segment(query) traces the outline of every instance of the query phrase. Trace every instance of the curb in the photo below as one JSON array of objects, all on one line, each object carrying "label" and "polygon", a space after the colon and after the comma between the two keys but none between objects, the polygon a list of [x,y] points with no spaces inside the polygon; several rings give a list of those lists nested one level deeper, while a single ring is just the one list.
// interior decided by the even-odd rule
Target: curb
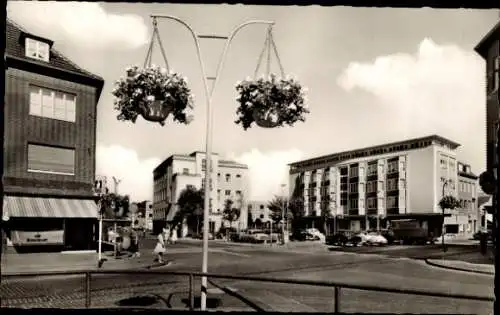
[{"label": "curb", "polygon": [[[84,268],[65,270],[64,271],[72,272],[77,273],[83,273],[89,271],[91,272],[96,271],[119,271],[137,270],[146,269],[155,269],[172,265],[172,261],[168,264],[164,265],[156,265],[151,263],[128,267],[124,266],[119,266],[117,267],[113,266],[107,267],[105,262],[101,268],[97,267],[97,262],[91,266]],[[57,272],[61,270],[32,270],[34,271],[10,272],[2,272],[0,277],[11,277],[22,276],[27,274],[40,273],[42,277],[44,273],[48,273]]]},{"label": "curb", "polygon": [[431,266],[440,268],[445,269],[453,270],[458,271],[473,273],[487,275],[493,275],[496,273],[492,272],[477,270],[473,270],[464,268],[449,266],[442,265],[437,263],[430,262],[428,258],[424,259],[425,263]]}]

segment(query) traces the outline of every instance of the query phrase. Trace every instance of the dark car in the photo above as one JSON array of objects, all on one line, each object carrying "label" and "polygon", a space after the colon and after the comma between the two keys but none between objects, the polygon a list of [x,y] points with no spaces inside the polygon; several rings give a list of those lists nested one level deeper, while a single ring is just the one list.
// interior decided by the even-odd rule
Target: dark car
[{"label": "dark car", "polygon": [[295,241],[306,241],[307,239],[308,233],[304,230],[295,230],[290,237],[290,240]]},{"label": "dark car", "polygon": [[348,243],[349,239],[344,233],[339,233],[331,235],[330,235],[325,238],[325,241],[326,245],[340,246],[344,246]]},{"label": "dark car", "polygon": [[387,240],[387,244],[393,244],[396,238],[395,234],[394,233],[391,229],[381,230],[381,235]]}]

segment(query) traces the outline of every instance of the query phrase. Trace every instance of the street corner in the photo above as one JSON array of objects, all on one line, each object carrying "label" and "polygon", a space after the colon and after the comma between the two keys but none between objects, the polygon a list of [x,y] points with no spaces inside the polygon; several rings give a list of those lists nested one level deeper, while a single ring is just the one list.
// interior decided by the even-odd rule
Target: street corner
[{"label": "street corner", "polygon": [[463,261],[454,260],[436,259],[425,259],[426,264],[433,267],[451,270],[480,274],[493,276],[495,274],[494,265],[480,264],[476,264]]}]

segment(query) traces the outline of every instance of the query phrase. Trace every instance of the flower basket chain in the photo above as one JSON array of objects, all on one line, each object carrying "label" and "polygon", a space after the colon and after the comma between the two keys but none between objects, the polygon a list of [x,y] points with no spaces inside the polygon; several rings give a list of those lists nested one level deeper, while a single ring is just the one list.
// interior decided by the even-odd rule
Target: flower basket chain
[{"label": "flower basket chain", "polygon": [[[171,72],[164,48],[159,35],[156,18],[153,18],[153,31],[143,67],[133,66],[126,69],[127,78],[121,78],[115,82],[115,88],[112,93],[115,97],[115,108],[119,113],[117,117],[118,120],[135,122],[138,116],[142,116],[147,121],[160,123],[163,126],[169,115],[173,114],[173,120],[182,123],[187,124],[191,122],[193,118],[188,112],[193,108],[194,101],[190,90],[187,85],[187,79],[183,77],[179,74],[172,71]],[[155,38],[157,39],[165,64],[165,68],[152,65],[152,58]]]},{"label": "flower basket chain", "polygon": [[[287,125],[291,126],[300,121],[305,121],[305,116],[309,111],[305,100],[304,89],[294,78],[285,75],[272,33],[272,27],[269,27],[264,47],[260,54],[254,75],[254,79],[248,78],[242,82],[237,82],[236,89],[239,95],[237,99],[239,106],[237,109],[238,119],[234,123],[241,124],[245,131],[255,122],[259,127],[268,128],[272,128]],[[280,76],[271,72],[271,52],[274,52],[280,71]],[[257,79],[257,75],[262,64],[263,58],[267,51],[267,59],[265,75]]]}]

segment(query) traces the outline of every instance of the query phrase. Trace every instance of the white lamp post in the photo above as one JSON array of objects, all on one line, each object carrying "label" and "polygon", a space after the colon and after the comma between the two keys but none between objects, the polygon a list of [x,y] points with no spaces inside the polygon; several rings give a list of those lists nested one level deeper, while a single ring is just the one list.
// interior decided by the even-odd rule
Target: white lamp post
[{"label": "white lamp post", "polygon": [[[165,15],[152,15],[151,18],[162,18],[176,21],[185,26],[190,32],[194,40],[196,47],[197,55],[203,78],[204,90],[206,98],[207,116],[205,136],[206,136],[206,165],[205,188],[203,222],[203,247],[202,272],[205,273],[208,271],[208,253],[209,213],[210,187],[210,179],[212,171],[212,122],[213,118],[212,107],[212,96],[221,73],[228,51],[230,45],[235,35],[244,27],[253,24],[261,24],[274,25],[273,21],[266,21],[254,20],[243,23],[236,27],[231,33],[229,37],[224,37],[212,35],[204,36],[197,35],[197,34],[190,25],[181,19],[173,16]],[[199,38],[225,39],[226,43],[218,64],[215,77],[210,78],[213,82],[212,89],[210,90],[203,60],[199,43]],[[201,293],[201,310],[206,310],[207,284],[207,278],[202,276]]]}]

